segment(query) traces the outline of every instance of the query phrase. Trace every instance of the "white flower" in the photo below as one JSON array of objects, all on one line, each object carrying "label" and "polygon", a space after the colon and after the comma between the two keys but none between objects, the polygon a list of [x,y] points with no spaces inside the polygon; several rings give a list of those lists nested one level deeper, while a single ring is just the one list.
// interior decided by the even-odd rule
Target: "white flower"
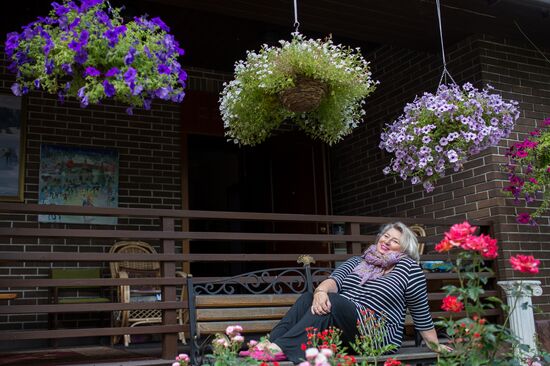
[{"label": "white flower", "polygon": [[305,355],[306,359],[310,360],[316,358],[319,354],[319,350],[316,348],[308,348],[307,350],[306,348]]}]

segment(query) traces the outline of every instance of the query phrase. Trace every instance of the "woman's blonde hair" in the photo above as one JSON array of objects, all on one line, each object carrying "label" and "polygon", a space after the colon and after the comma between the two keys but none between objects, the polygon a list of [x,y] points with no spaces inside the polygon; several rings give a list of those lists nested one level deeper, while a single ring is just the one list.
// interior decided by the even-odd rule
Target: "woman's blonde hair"
[{"label": "woman's blonde hair", "polygon": [[376,238],[376,244],[381,237],[381,236],[391,229],[396,229],[401,233],[400,244],[402,251],[418,262],[420,258],[419,251],[418,241],[415,233],[404,224],[400,222],[394,222],[382,226]]}]

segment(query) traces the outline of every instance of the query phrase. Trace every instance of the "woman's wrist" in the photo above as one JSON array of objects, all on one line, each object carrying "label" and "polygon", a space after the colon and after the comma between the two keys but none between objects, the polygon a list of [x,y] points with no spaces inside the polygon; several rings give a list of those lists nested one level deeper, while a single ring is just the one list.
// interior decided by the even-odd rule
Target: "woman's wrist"
[{"label": "woman's wrist", "polygon": [[317,288],[316,290],[315,288],[314,295],[318,293],[329,293],[325,290],[321,289]]}]

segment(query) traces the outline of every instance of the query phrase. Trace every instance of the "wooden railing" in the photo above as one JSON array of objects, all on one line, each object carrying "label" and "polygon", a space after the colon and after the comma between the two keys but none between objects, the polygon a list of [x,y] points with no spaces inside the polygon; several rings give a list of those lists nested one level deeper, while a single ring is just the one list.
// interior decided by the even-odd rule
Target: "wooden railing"
[{"label": "wooden railing", "polygon": [[[8,248],[13,240],[20,241],[24,238],[58,238],[65,239],[84,238],[94,240],[106,239],[124,240],[133,239],[158,241],[160,245],[160,254],[133,254],[4,251],[0,252],[0,265],[5,266],[16,263],[42,262],[47,263],[64,262],[156,261],[161,263],[162,278],[107,278],[83,280],[67,280],[17,276],[0,276],[0,292],[16,292],[21,288],[46,288],[64,286],[91,286],[112,287],[124,285],[158,285],[162,287],[162,301],[124,304],[118,303],[86,304],[31,304],[14,300],[0,300],[0,314],[19,314],[97,312],[137,309],[163,309],[163,324],[144,327],[67,329],[51,330],[19,330],[0,332],[0,341],[66,338],[92,336],[109,336],[127,334],[162,334],[163,358],[170,359],[177,353],[177,333],[187,331],[187,326],[177,325],[177,309],[187,308],[187,301],[177,298],[177,288],[185,285],[185,278],[176,277],[176,268],[184,262],[282,262],[295,261],[300,252],[272,255],[249,253],[176,253],[176,243],[183,241],[230,241],[255,242],[259,246],[266,243],[278,242],[347,243],[348,254],[314,253],[317,262],[340,261],[361,253],[365,244],[373,242],[375,238],[373,231],[362,235],[362,227],[400,221],[406,224],[420,224],[427,227],[429,234],[423,241],[434,243],[441,239],[441,233],[457,221],[413,218],[307,215],[150,209],[119,208],[115,209],[88,207],[1,203],[0,208],[0,222],[9,223],[9,227],[0,227],[0,239]],[[336,223],[345,225],[345,235],[307,233],[210,232],[176,230],[180,227],[189,227],[181,224],[182,220],[260,221],[282,223],[332,224]],[[75,229],[73,224],[38,224],[37,214],[108,216],[131,218],[151,218],[158,221],[158,226],[153,229],[118,230],[116,226],[108,230],[96,225]],[[428,278],[450,279],[457,276],[453,273],[427,273]],[[438,254],[422,255],[422,260],[432,260],[443,259]],[[484,231],[490,230],[491,223],[487,221],[472,222],[483,227]],[[22,215],[26,215],[26,221],[20,221]]]}]

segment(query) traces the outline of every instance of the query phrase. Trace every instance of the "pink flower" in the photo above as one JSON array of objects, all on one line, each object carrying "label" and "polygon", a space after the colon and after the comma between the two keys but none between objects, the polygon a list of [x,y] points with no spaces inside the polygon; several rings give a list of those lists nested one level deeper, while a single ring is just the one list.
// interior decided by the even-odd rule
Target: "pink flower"
[{"label": "pink flower", "polygon": [[519,254],[515,257],[511,256],[509,260],[511,264],[513,269],[525,273],[539,273],[539,268],[540,260],[536,259],[532,256],[521,255]]},{"label": "pink flower", "polygon": [[235,342],[241,343],[244,342],[244,337],[239,334],[235,336],[231,339],[234,343]]},{"label": "pink flower", "polygon": [[445,252],[449,251],[455,247],[451,241],[450,241],[445,237],[442,241],[435,246],[435,250],[438,252]]},{"label": "pink flower", "polygon": [[324,348],[320,350],[321,354],[322,354],[327,357],[327,358],[332,357],[333,353],[331,349],[327,348]]},{"label": "pink flower", "polygon": [[215,339],[214,342],[221,346],[225,348],[229,347],[229,345],[228,341],[224,338],[217,338],[219,339]]},{"label": "pink flower", "polygon": [[232,337],[241,333],[243,329],[240,325],[236,325],[234,326],[228,326],[226,329],[226,334],[231,337]]},{"label": "pink flower", "polygon": [[452,242],[452,245],[457,246],[461,245],[468,237],[476,231],[477,227],[470,225],[466,220],[462,223],[453,225],[448,232],[445,233],[445,237]]},{"label": "pink flower", "polygon": [[464,304],[458,300],[459,299],[455,296],[447,296],[443,299],[441,308],[446,311],[457,312],[461,312],[464,308]]},{"label": "pink flower", "polygon": [[306,361],[304,361],[302,362],[297,366],[310,366],[310,363]]},{"label": "pink flower", "polygon": [[543,125],[546,126],[550,125],[550,117],[548,118],[543,121]]},{"label": "pink flower", "polygon": [[259,342],[255,340],[251,340],[248,342],[248,346],[251,348],[257,345],[258,343]]},{"label": "pink flower", "polygon": [[492,238],[489,236],[482,234],[481,237],[484,240],[485,244],[481,250],[480,253],[481,251],[482,256],[489,259],[493,259],[497,257],[498,255],[498,251],[497,240]]},{"label": "pink flower", "polygon": [[519,213],[516,218],[516,221],[519,223],[526,224],[530,222],[531,221],[531,217],[529,213],[522,212],[524,213]]}]

